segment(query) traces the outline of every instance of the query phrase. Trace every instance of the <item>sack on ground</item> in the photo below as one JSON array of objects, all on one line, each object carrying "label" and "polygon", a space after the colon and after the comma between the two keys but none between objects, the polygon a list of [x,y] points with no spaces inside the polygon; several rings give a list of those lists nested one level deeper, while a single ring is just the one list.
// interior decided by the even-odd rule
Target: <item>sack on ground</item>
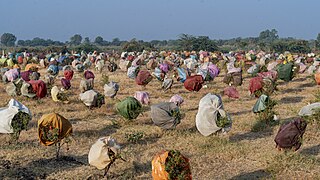
[{"label": "sack on ground", "polygon": [[302,118],[298,118],[294,120],[287,124],[282,125],[279,130],[274,140],[276,143],[276,147],[280,149],[293,149],[294,151],[298,150],[301,146],[302,144],[302,140],[307,124]]}]

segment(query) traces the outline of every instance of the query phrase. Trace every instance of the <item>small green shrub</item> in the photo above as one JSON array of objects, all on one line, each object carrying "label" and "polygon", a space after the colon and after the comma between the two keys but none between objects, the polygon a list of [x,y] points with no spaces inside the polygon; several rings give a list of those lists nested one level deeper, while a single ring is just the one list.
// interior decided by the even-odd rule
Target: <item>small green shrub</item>
[{"label": "small green shrub", "polygon": [[102,74],[101,80],[101,84],[104,85],[109,83],[109,76],[105,74]]},{"label": "small green shrub", "polygon": [[43,139],[47,141],[53,142],[57,142],[59,138],[59,128],[53,128],[53,126],[51,125],[49,125],[42,128],[43,135]]},{"label": "small green shrub", "polygon": [[315,98],[315,102],[320,102],[320,90],[319,90],[314,94]]},{"label": "small green shrub", "polygon": [[105,96],[102,94],[98,93],[97,103],[97,107],[100,108],[104,103],[105,105]]},{"label": "small green shrub", "polygon": [[59,100],[65,102],[63,101],[68,101],[68,97],[66,93],[64,93],[60,92],[59,94],[58,92],[57,99]]},{"label": "small green shrub", "polygon": [[190,173],[191,175],[190,168],[186,168],[189,167],[189,163],[186,158],[183,157],[179,151],[171,150],[170,150],[168,154],[168,157],[166,158],[165,167],[166,172],[168,172],[168,179],[171,180],[182,180],[189,179],[188,175],[189,177]]},{"label": "small green shrub", "polygon": [[257,120],[259,121],[263,121],[267,123],[268,124],[270,124],[273,120],[275,114],[276,116],[276,111],[275,113],[274,108],[277,104],[277,102],[276,101],[269,98],[267,102],[266,103],[266,109],[263,111],[259,113],[258,112]]},{"label": "small green shrub", "polygon": [[305,116],[304,119],[309,123],[314,123],[318,125],[320,125],[320,108],[315,108],[317,109],[313,109],[313,114],[309,116]]},{"label": "small green shrub", "polygon": [[13,141],[17,141],[19,138],[20,134],[22,130],[27,130],[28,123],[30,122],[31,118],[29,114],[21,111],[19,111],[13,118],[11,124],[11,125],[13,128],[13,133],[11,135]]},{"label": "small green shrub", "polygon": [[216,125],[221,128],[223,128],[227,127],[231,125],[231,122],[226,115],[226,117],[222,117],[219,113],[216,121]]},{"label": "small green shrub", "polygon": [[127,134],[126,132],[125,136],[126,140],[131,143],[136,143],[138,142],[143,138],[144,134],[143,132],[135,132],[137,133],[133,133]]}]

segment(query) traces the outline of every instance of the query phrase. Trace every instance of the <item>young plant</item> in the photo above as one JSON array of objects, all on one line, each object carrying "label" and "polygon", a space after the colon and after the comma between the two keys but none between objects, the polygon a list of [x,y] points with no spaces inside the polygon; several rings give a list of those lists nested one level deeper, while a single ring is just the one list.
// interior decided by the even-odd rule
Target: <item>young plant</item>
[{"label": "young plant", "polygon": [[57,96],[58,100],[59,100],[63,102],[67,102],[68,101],[68,97],[66,93],[59,92]]},{"label": "young plant", "polygon": [[269,124],[273,121],[274,117],[275,114],[276,116],[276,112],[274,111],[274,107],[275,107],[277,103],[276,101],[269,98],[268,97],[268,101],[266,103],[266,109],[263,111],[259,113],[258,114],[258,118],[257,116],[258,121],[263,121],[267,123],[268,124]]},{"label": "young plant", "polygon": [[104,177],[106,177],[109,170],[111,166],[117,159],[121,159],[121,160],[125,161],[127,160],[123,159],[120,153],[116,155],[109,147],[108,150],[108,155],[110,159],[110,161],[106,168],[105,169]]},{"label": "young plant", "polygon": [[315,102],[320,102],[320,90],[319,90],[314,94],[315,98]]},{"label": "young plant", "polygon": [[313,110],[313,114],[309,116],[305,116],[304,119],[309,123],[314,123],[318,125],[320,125],[320,108],[316,108],[314,109]]},{"label": "young plant", "polygon": [[165,170],[168,174],[168,179],[171,180],[181,180],[190,179],[190,175],[191,173],[188,160],[184,157],[183,157],[179,151],[171,150],[170,150],[166,159],[165,166]]},{"label": "young plant", "polygon": [[172,110],[171,115],[172,113],[172,115],[175,119],[176,120],[176,124],[179,124],[181,119],[182,119],[182,116],[179,110],[179,109],[175,110]]},{"label": "young plant", "polygon": [[99,108],[104,104],[105,104],[105,96],[99,93],[98,94],[97,102],[96,106]]},{"label": "young plant", "polygon": [[11,137],[13,141],[17,141],[19,138],[20,134],[22,130],[27,130],[28,123],[30,122],[31,118],[29,114],[21,111],[19,111],[13,118],[11,124],[11,125],[13,129],[13,134],[12,132]]},{"label": "young plant", "polygon": [[143,138],[144,134],[143,132],[136,132],[138,133],[133,133],[127,134],[126,132],[125,137],[126,138],[128,142],[132,143],[136,143],[138,142]]},{"label": "young plant", "polygon": [[231,125],[231,122],[226,115],[226,117],[222,117],[218,112],[217,120],[216,121],[216,125],[221,128],[223,128],[227,127]]},{"label": "young plant", "polygon": [[109,76],[105,74],[102,74],[101,80],[101,84],[104,85],[109,83]]},{"label": "young plant", "polygon": [[67,138],[69,137],[65,137],[65,139],[64,143],[61,143],[61,140],[63,140],[59,138],[60,134],[60,129],[58,128],[54,128],[54,126],[52,125],[48,125],[41,128],[43,129],[41,130],[43,134],[43,140],[51,142],[54,142],[54,144],[56,147],[56,159],[60,158],[59,157],[61,146],[65,144],[65,143],[69,143],[70,139]]}]

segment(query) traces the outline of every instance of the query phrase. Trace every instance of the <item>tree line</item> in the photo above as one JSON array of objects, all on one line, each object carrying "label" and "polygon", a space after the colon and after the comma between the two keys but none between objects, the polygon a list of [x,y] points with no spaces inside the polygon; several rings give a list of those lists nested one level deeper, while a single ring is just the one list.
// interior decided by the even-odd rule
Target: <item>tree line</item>
[{"label": "tree line", "polygon": [[197,36],[186,34],[180,34],[176,40],[153,40],[148,42],[141,40],[133,39],[129,41],[122,41],[118,38],[115,38],[110,41],[104,40],[102,36],[97,36],[93,41],[88,37],[83,38],[80,34],[76,34],[70,37],[69,41],[64,42],[56,41],[49,39],[45,39],[37,37],[30,40],[18,40],[14,34],[10,33],[5,33],[1,35],[1,43],[2,47],[36,47],[43,46],[41,47],[56,46],[66,46],[77,49],[83,49],[88,51],[105,47],[119,47],[125,51],[159,50],[185,50],[189,51],[193,50],[197,51],[201,50],[212,51],[220,51],[224,52],[255,49],[256,50],[262,50],[270,52],[281,52],[288,51],[298,53],[307,53],[311,51],[315,51],[320,50],[320,32],[315,40],[307,40],[291,38],[280,38],[277,30],[274,29],[261,31],[258,37],[253,37],[243,38],[239,37],[226,40],[215,40],[211,39],[207,36]]}]

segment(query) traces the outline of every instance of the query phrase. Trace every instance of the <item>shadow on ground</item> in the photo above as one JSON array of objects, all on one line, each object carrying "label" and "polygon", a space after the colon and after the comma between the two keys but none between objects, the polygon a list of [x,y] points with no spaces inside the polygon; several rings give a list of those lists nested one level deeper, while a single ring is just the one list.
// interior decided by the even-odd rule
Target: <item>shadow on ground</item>
[{"label": "shadow on ground", "polygon": [[44,179],[49,175],[56,172],[74,168],[82,166],[85,166],[84,159],[87,159],[87,155],[83,155],[85,156],[62,156],[58,159],[54,158],[44,159],[44,158],[32,161],[27,164],[28,165],[22,166],[18,163],[20,162],[13,162],[6,160],[0,160],[0,178],[2,179],[6,178],[13,179]]},{"label": "shadow on ground", "polygon": [[253,111],[251,110],[244,110],[246,111],[242,111],[231,113],[229,114],[232,116],[238,116],[250,113]]},{"label": "shadow on ground", "polygon": [[244,140],[253,140],[267,137],[272,135],[273,134],[273,130],[279,123],[279,121],[274,121],[268,124],[267,125],[265,121],[258,121],[252,126],[251,131],[243,134],[237,134],[229,137],[229,140],[232,142],[236,142]]},{"label": "shadow on ground", "polygon": [[243,173],[238,175],[231,178],[230,180],[243,180],[258,179],[262,179],[271,178],[271,173],[268,172],[264,170],[259,170],[255,171],[247,173]]},{"label": "shadow on ground", "polygon": [[305,98],[301,96],[297,96],[295,97],[285,97],[281,98],[280,102],[283,104],[287,104],[298,103],[300,102]]},{"label": "shadow on ground", "polygon": [[300,88],[293,88],[291,89],[287,89],[280,91],[283,93],[296,93],[301,92],[304,90]]},{"label": "shadow on ground", "polygon": [[108,125],[104,128],[95,130],[82,130],[74,132],[76,138],[77,137],[84,137],[88,138],[95,137],[107,136],[112,134],[116,132],[117,126],[115,125]]},{"label": "shadow on ground", "polygon": [[242,134],[236,134],[232,136],[229,137],[230,142],[237,142],[245,140],[253,140],[267,137],[272,135],[272,131],[267,131],[265,132],[249,132]]},{"label": "shadow on ground", "polygon": [[317,146],[313,146],[308,148],[302,149],[303,150],[299,153],[306,155],[312,155],[317,156],[320,152],[320,145],[315,145]]},{"label": "shadow on ground", "polygon": [[310,82],[308,83],[302,84],[297,87],[297,88],[301,88],[314,87],[316,86],[314,82]]},{"label": "shadow on ground", "polygon": [[294,82],[303,82],[307,80],[307,78],[303,77],[301,78],[295,78],[291,81]]}]

